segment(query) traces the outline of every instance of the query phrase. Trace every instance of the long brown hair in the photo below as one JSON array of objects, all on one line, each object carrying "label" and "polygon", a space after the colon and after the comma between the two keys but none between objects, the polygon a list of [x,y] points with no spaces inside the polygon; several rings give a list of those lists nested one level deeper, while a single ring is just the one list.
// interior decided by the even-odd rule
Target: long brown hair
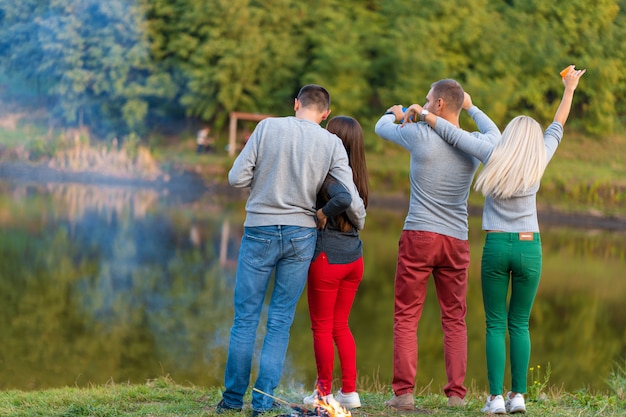
[{"label": "long brown hair", "polygon": [[[334,116],[327,124],[327,130],[336,135],[341,139],[348,155],[349,163],[353,173],[353,180],[366,208],[368,204],[369,183],[365,156],[363,133],[362,127],[356,119],[348,116]],[[344,212],[336,218],[338,226],[341,231],[346,231],[353,227]]]}]

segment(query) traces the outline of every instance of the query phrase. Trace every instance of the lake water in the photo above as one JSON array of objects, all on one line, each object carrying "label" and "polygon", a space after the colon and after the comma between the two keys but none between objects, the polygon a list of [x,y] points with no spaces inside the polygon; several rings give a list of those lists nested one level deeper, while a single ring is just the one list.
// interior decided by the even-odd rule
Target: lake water
[{"label": "lake water", "polygon": [[[59,183],[37,183],[21,180],[0,184],[0,388],[26,390],[118,382],[140,383],[167,374],[177,383],[209,387],[221,385],[232,315],[232,297],[238,248],[243,230],[244,201],[212,188],[182,195],[167,187],[140,188],[121,184],[113,186]],[[545,269],[531,320],[533,379],[541,378],[550,366],[550,384],[573,390],[584,388],[605,392],[609,389],[606,381],[616,363],[623,366],[626,355],[626,233],[622,230],[579,228],[541,222]],[[356,299],[350,322],[357,342],[360,385],[391,385],[393,283],[398,239],[406,209],[405,202],[377,204],[374,196],[362,237],[364,244],[365,275]],[[484,347],[484,322],[479,277],[483,237],[478,216],[470,219],[471,262],[468,300],[469,363],[466,384],[487,389]],[[445,382],[438,304],[431,284],[419,331],[420,358],[417,385],[439,393]],[[314,385],[315,369],[306,297],[301,298],[293,328],[282,384],[307,392]]]}]

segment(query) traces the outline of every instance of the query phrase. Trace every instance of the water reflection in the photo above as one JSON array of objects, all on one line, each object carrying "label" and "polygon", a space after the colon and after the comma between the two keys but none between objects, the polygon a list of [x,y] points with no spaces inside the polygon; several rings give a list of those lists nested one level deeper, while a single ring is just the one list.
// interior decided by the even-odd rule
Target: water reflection
[{"label": "water reflection", "polygon": [[[232,299],[237,253],[242,233],[243,203],[230,201],[211,191],[193,200],[183,200],[161,190],[67,184],[34,185],[2,183],[0,187],[0,329],[3,343],[0,347],[0,389],[34,389],[114,381],[139,383],[167,373],[177,382],[208,386],[221,385],[232,312]],[[543,226],[544,272],[531,323],[533,340],[532,364],[552,367],[551,382],[573,390],[583,387],[603,390],[614,360],[626,357],[626,310],[622,303],[626,290],[623,273],[626,262],[626,245],[623,233]],[[353,321],[361,380],[391,381],[393,285],[397,246],[404,213],[373,208],[369,211],[367,228],[363,233],[366,274],[354,305]],[[478,218],[471,219],[471,262],[468,298],[469,382],[485,388],[484,323],[479,281],[479,261],[483,240]],[[431,287],[420,326],[420,360],[417,385],[439,391],[445,380],[438,306]],[[310,388],[315,377],[311,332],[305,296],[298,305],[283,383]]]}]

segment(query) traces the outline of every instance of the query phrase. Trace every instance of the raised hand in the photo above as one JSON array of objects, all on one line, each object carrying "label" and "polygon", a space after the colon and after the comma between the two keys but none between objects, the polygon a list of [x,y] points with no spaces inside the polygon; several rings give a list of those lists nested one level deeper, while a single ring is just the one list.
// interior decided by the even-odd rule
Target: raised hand
[{"label": "raised hand", "polygon": [[411,123],[420,120],[420,116],[423,109],[421,105],[417,104],[412,104],[412,105],[408,107],[404,113],[404,119],[402,123],[402,127],[403,126],[407,123]]},{"label": "raised hand", "polygon": [[583,76],[587,69],[576,70],[574,64],[569,67],[571,68],[562,79],[566,89],[570,89],[575,90],[581,77]]},{"label": "raised hand", "polygon": [[462,107],[465,110],[467,110],[472,107],[473,104],[472,101],[471,97],[468,92],[464,92],[464,101]]}]

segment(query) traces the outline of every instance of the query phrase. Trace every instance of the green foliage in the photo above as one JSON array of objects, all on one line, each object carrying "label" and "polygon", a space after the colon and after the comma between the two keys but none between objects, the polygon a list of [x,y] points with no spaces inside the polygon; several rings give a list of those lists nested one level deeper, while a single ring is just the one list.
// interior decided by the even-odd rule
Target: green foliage
[{"label": "green foliage", "polygon": [[[57,0],[42,2],[12,2],[5,5],[0,34],[7,37],[2,47],[9,53],[3,55],[0,64],[8,74],[20,76],[39,88],[39,93],[47,96],[52,105],[52,114],[68,126],[88,126],[97,132],[118,131],[136,131],[141,128],[147,115],[149,100],[154,97],[168,97],[172,95],[172,87],[167,76],[156,71],[155,62],[150,59],[142,9],[121,0],[104,2],[94,1]],[[24,73],[22,65],[28,67]]]},{"label": "green foliage", "polygon": [[548,386],[550,378],[551,372],[551,367],[549,362],[545,370],[542,370],[541,365],[537,365],[534,367],[530,367],[529,371],[530,371],[529,383],[526,396],[528,400],[533,401],[537,401],[541,400],[542,396],[546,395],[545,391]]},{"label": "green foliage", "polygon": [[613,368],[610,373],[609,377],[607,381],[612,393],[621,401],[626,401],[626,359],[621,363],[615,363]]},{"label": "green foliage", "polygon": [[45,157],[50,158],[54,153],[55,149],[54,142],[43,139],[30,140],[28,144],[30,146],[28,147],[29,159],[32,161],[37,161]]},{"label": "green foliage", "polygon": [[[373,50],[372,46],[378,37],[384,35],[381,26],[383,22],[382,16],[364,6],[358,1],[327,0],[307,7],[303,34],[307,47],[307,60],[302,76],[300,84],[316,83],[323,85],[331,91],[333,114],[349,114],[360,118],[372,113],[365,105],[373,93],[373,85],[370,80]],[[343,13],[336,13],[339,9]]]},{"label": "green foliage", "polygon": [[[432,82],[442,78],[457,78],[479,104],[501,126],[518,113],[527,113],[545,124],[551,121],[563,89],[557,72],[570,63],[589,70],[575,98],[571,124],[598,137],[622,128],[626,111],[626,74],[621,70],[626,62],[626,14],[620,0],[600,0],[593,3],[577,0],[546,2],[539,0],[456,0],[441,2],[390,0],[384,2],[324,0],[311,3],[289,0],[213,0],[142,0],[136,5],[120,0],[106,2],[69,0],[19,1],[0,0],[0,67],[7,74],[27,80],[53,107],[53,115],[67,125],[87,125],[105,136],[118,136],[133,132],[140,134],[151,128],[150,117],[193,117],[215,126],[217,131],[224,127],[232,110],[282,115],[291,113],[294,94],[306,83],[321,83],[332,93],[334,114],[349,114],[369,124],[390,104],[422,102]],[[377,149],[376,141],[369,141],[370,148]]]},{"label": "green foliage", "polygon": [[140,144],[140,138],[136,134],[132,133],[125,137],[122,146],[127,153],[130,159],[133,160],[135,159],[138,153],[138,149]]}]

